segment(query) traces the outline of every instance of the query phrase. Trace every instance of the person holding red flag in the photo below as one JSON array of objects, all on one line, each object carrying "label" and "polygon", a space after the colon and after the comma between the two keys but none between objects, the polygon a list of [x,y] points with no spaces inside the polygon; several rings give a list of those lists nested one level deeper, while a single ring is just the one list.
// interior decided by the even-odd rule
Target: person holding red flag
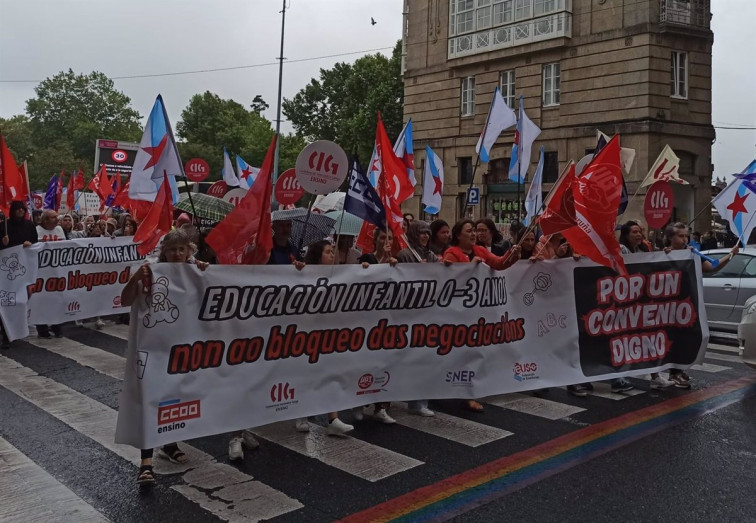
[{"label": "person holding red flag", "polygon": [[171,231],[173,218],[173,206],[172,201],[171,190],[166,174],[154,201],[150,209],[133,238],[134,243],[139,243],[137,250],[142,256],[146,255],[156,247],[161,237]]}]

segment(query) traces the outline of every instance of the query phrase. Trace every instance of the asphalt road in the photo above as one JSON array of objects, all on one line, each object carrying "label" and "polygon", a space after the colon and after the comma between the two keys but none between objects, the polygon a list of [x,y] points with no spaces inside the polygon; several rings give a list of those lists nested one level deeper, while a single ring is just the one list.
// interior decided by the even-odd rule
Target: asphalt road
[{"label": "asphalt road", "polygon": [[613,394],[599,384],[588,398],[575,398],[559,387],[538,394],[509,395],[488,399],[482,415],[462,411],[458,401],[431,402],[436,418],[422,418],[408,414],[401,404],[391,406],[398,423],[389,427],[368,418],[346,439],[327,437],[315,418],[309,435],[295,432],[292,422],[255,429],[262,444],[238,463],[228,463],[227,436],[219,435],[182,443],[193,461],[182,468],[157,459],[158,484],[147,493],[136,488],[139,451],[112,443],[126,344],[126,327],[108,324],[103,331],[66,325],[63,339],[42,340],[33,336],[0,354],[0,521],[330,521],[342,518],[353,521],[385,520],[522,521],[657,521],[683,518],[688,521],[756,521],[756,372],[740,364],[736,348],[719,339],[710,345],[704,364],[690,371],[694,389],[650,390],[648,380],[632,379],[637,389],[626,394]]}]

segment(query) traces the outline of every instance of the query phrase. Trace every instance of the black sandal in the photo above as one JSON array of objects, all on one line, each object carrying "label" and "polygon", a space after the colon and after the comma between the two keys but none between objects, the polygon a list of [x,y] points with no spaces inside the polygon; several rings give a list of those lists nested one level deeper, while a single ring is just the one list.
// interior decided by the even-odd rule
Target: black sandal
[{"label": "black sandal", "polygon": [[176,445],[171,446],[165,446],[161,448],[159,452],[159,456],[170,461],[175,464],[183,464],[189,461],[189,457]]},{"label": "black sandal", "polygon": [[139,476],[138,474],[137,484],[141,486],[149,486],[155,484],[155,479],[152,465],[141,465],[139,471]]}]

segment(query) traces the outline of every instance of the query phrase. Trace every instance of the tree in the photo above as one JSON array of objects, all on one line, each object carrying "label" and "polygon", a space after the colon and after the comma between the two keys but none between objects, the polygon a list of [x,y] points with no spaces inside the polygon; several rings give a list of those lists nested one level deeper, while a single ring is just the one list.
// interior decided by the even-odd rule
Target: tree
[{"label": "tree", "polygon": [[[181,121],[176,124],[177,135],[182,140],[178,145],[183,160],[192,157],[200,157],[208,161],[211,168],[210,180],[219,180],[223,161],[222,150],[225,146],[233,161],[234,155],[239,153],[250,165],[260,166],[273,136],[274,130],[270,121],[260,114],[268,105],[258,94],[254,99],[249,110],[235,100],[221,98],[217,95],[208,91],[202,94],[195,94],[181,114]],[[298,154],[305,145],[302,139],[283,135],[279,148],[279,167],[281,171],[294,165]]]},{"label": "tree", "polygon": [[[113,81],[101,72],[93,72],[88,75],[76,74],[70,69],[42,81],[35,89],[36,97],[26,101],[26,112],[29,118],[32,138],[38,154],[41,149],[53,147],[62,151],[67,151],[67,155],[82,161],[86,166],[93,165],[96,139],[101,138],[129,141],[138,141],[142,135],[141,115],[130,107],[131,101],[129,97],[115,89]],[[59,166],[69,168],[75,166]]]},{"label": "tree", "polygon": [[380,111],[389,136],[396,137],[401,131],[403,123],[403,83],[401,75],[401,42],[397,42],[390,59],[380,54],[363,56],[352,64],[338,63],[330,70],[320,69],[320,79],[314,79],[291,99],[285,99],[282,106],[285,116],[290,120],[298,135],[308,141],[322,139],[335,141],[349,154],[356,152],[363,163],[367,162],[372,154],[378,110]]}]

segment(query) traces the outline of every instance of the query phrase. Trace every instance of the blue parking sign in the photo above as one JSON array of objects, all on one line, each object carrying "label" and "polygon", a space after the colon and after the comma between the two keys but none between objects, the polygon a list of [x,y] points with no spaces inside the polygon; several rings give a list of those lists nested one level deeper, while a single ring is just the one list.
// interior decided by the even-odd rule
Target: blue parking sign
[{"label": "blue parking sign", "polygon": [[480,205],[480,188],[476,187],[469,187],[467,190],[467,205],[471,206]]}]

